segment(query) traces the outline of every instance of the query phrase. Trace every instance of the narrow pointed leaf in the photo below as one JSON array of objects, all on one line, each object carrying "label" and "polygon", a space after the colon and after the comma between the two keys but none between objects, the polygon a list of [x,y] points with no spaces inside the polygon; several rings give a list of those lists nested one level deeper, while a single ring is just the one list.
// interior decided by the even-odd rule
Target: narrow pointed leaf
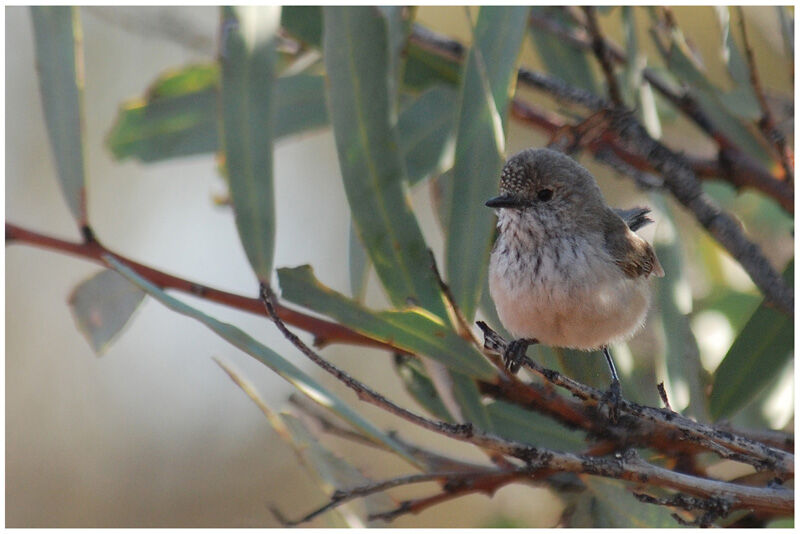
[{"label": "narrow pointed leaf", "polygon": [[454,422],[447,408],[441,400],[432,381],[427,374],[421,362],[417,359],[397,354],[394,361],[396,369],[408,393],[430,414],[442,421]]},{"label": "narrow pointed leaf", "polygon": [[411,353],[426,355],[453,369],[481,378],[489,378],[495,375],[493,366],[468,342],[459,336],[441,319],[420,308],[408,308],[402,311],[375,312],[366,308],[349,298],[323,285],[316,279],[309,265],[292,268],[279,268],[278,273],[282,296],[287,300],[330,317],[350,328],[379,341],[389,342]]},{"label": "narrow pointed leaf", "polygon": [[453,154],[453,131],[455,115],[456,92],[447,86],[437,85],[428,89],[403,110],[399,117],[397,127],[400,145],[404,156],[409,184],[413,185],[435,174],[439,174],[452,166]]},{"label": "narrow pointed leaf", "polygon": [[[531,27],[530,32],[537,51],[543,62],[547,72],[556,76],[571,85],[577,86],[598,95],[598,87],[591,66],[591,52],[574,47],[546,32]],[[563,7],[533,6],[533,12],[539,15],[544,15],[557,21],[564,26],[572,27],[572,19],[565,15]]]},{"label": "narrow pointed leaf", "polygon": [[586,440],[581,432],[568,429],[548,417],[503,401],[496,401],[488,405],[487,409],[493,424],[493,429],[496,434],[507,439],[520,441],[531,445],[563,451],[578,451],[586,448]]},{"label": "narrow pointed leaf", "polygon": [[[219,90],[219,69],[217,64],[199,64],[163,74],[148,89],[144,97],[126,102],[122,105],[108,136],[107,143],[114,157],[119,160],[131,157],[147,162],[156,162],[175,157],[215,153],[220,145],[218,132]],[[275,140],[327,125],[328,120],[324,94],[324,77],[316,75],[299,74],[275,79],[273,133]]]},{"label": "narrow pointed leaf", "polygon": [[479,14],[473,45],[468,54],[462,81],[453,173],[454,177],[446,250],[446,279],[461,311],[469,321],[474,317],[487,269],[494,219],[493,211],[484,206],[484,202],[495,193],[504,157],[504,142],[503,125],[514,80],[515,66],[526,27],[528,7],[482,7]]},{"label": "narrow pointed leaf", "polygon": [[81,227],[88,224],[86,210],[83,111],[82,93],[84,84],[83,71],[82,38],[77,8],[64,6],[31,7],[35,43],[36,59],[39,75],[39,83],[48,134],[61,187],[70,211]]},{"label": "narrow pointed leaf", "polygon": [[330,392],[315,380],[275,352],[236,327],[213,318],[194,308],[170,296],[160,289],[111,256],[106,255],[102,258],[110,266],[131,282],[171,310],[192,318],[202,323],[219,336],[268,367],[297,388],[302,393],[324,408],[330,410],[351,424],[363,434],[378,443],[382,443],[414,465],[418,465],[417,461],[407,452],[403,446],[361,416],[335,395]]},{"label": "narrow pointed leaf", "polygon": [[[750,402],[763,387],[780,372],[792,354],[794,345],[794,323],[792,318],[770,306],[762,303],[738,335],[714,374],[714,384],[710,399],[710,411],[714,420],[729,416]],[[784,271],[783,278],[787,284],[793,284],[793,260]]]},{"label": "narrow pointed leaf", "polygon": [[351,294],[356,301],[363,302],[370,265],[366,252],[356,233],[352,223],[351,222],[349,232],[348,246],[349,254],[349,273]]},{"label": "narrow pointed leaf", "polygon": [[[294,451],[301,462],[314,476],[323,492],[328,495],[337,490],[361,486],[373,482],[351,464],[324,446],[320,440],[300,419],[289,413],[277,413],[267,405],[250,382],[246,380],[228,366],[215,359],[217,363],[233,381],[259,408],[275,431]],[[339,516],[339,521],[351,527],[364,527],[363,523],[353,514],[352,505],[346,504],[331,511],[333,516]],[[384,492],[365,497],[368,511],[378,511],[390,509],[394,504]]]},{"label": "narrow pointed leaf", "polygon": [[106,269],[94,275],[77,286],[71,294],[68,300],[71,311],[79,329],[85,336],[96,353],[101,356],[111,343],[123,329],[144,298],[145,293],[116,272]]},{"label": "narrow pointed leaf", "polygon": [[273,170],[274,72],[276,59],[275,42],[281,9],[248,6],[240,8],[225,7],[222,12],[221,91],[223,139],[226,166],[237,228],[248,259],[259,280],[265,283],[270,281],[274,251],[275,230]]},{"label": "narrow pointed leaf", "polygon": [[390,84],[389,51],[386,21],[376,7],[326,7],[324,11],[324,57],[329,84],[328,101],[345,189],[358,234],[392,303],[399,307],[414,302],[442,318],[448,317],[441,292],[429,264],[427,247],[404,190],[405,170],[393,119]]},{"label": "narrow pointed leaf", "polygon": [[643,503],[637,500],[622,482],[598,477],[588,476],[582,478],[588,490],[580,494],[571,517],[567,525],[571,527],[596,528],[674,528],[680,526],[672,516],[672,511],[667,507]]},{"label": "narrow pointed leaf", "polygon": [[321,48],[322,44],[322,30],[323,26],[322,17],[322,8],[319,6],[286,6],[282,8],[281,17],[281,26],[290,34],[295,38],[310,46],[317,48]]}]

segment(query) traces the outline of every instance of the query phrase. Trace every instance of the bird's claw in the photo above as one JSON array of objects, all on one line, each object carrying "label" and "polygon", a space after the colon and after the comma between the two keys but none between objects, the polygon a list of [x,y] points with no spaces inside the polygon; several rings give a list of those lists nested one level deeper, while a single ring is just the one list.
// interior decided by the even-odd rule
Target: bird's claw
[{"label": "bird's claw", "polygon": [[530,345],[530,341],[525,339],[518,339],[510,342],[503,356],[504,364],[506,368],[510,373],[515,374],[518,372],[526,356],[527,347]]},{"label": "bird's claw", "polygon": [[620,382],[617,380],[613,380],[608,389],[601,398],[598,406],[601,407],[607,404],[609,411],[609,417],[612,422],[617,422],[619,418],[622,398]]}]

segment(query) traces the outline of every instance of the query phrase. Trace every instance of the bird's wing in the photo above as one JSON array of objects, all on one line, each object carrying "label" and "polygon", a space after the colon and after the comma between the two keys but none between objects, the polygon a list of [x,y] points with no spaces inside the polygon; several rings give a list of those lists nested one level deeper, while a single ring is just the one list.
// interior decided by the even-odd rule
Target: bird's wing
[{"label": "bird's wing", "polygon": [[630,209],[620,209],[614,208],[615,213],[620,216],[627,225],[632,231],[636,231],[641,228],[654,221],[646,215],[652,211],[646,207],[638,207]]},{"label": "bird's wing", "polygon": [[[605,247],[615,262],[626,275],[631,278],[655,276],[664,277],[664,271],[651,245],[632,231],[634,225],[629,221],[622,217],[613,219],[610,217],[605,229]],[[628,211],[637,211],[636,219],[645,219],[639,222],[637,228],[652,221],[644,215],[650,210],[642,209]]]}]

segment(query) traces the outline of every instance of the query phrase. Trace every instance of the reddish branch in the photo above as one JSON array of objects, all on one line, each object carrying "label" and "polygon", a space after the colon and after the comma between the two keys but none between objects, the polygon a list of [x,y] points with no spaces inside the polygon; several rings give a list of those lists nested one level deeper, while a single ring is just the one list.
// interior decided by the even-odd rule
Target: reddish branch
[{"label": "reddish branch", "polygon": [[[88,259],[105,266],[101,258],[105,254],[109,254],[120,260],[146,279],[163,289],[173,289],[240,310],[261,315],[267,314],[260,300],[216,289],[165,273],[127,258],[112,251],[105,247],[88,232],[89,239],[81,243],[72,242],[35,232],[6,222],[6,244],[20,243],[62,252]],[[277,311],[285,322],[315,335],[315,346],[321,346],[336,342],[375,347],[400,352],[406,352],[390,344],[372,339],[339,324],[314,317],[284,306],[278,306]]]}]

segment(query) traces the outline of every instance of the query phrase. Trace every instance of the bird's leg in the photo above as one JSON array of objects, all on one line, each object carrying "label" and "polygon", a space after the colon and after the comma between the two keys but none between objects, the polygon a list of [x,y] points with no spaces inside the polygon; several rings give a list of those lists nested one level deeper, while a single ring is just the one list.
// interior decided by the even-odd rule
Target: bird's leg
[{"label": "bird's leg", "polygon": [[535,339],[520,338],[512,341],[509,343],[503,356],[505,366],[512,374],[516,374],[518,371],[526,354],[527,348],[532,344],[538,343],[539,342]]},{"label": "bird's leg", "polygon": [[612,381],[608,389],[602,397],[601,402],[608,404],[610,418],[614,421],[618,420],[619,410],[619,405],[622,398],[620,381],[608,346],[607,345],[602,347],[602,351],[606,359],[611,375]]}]

